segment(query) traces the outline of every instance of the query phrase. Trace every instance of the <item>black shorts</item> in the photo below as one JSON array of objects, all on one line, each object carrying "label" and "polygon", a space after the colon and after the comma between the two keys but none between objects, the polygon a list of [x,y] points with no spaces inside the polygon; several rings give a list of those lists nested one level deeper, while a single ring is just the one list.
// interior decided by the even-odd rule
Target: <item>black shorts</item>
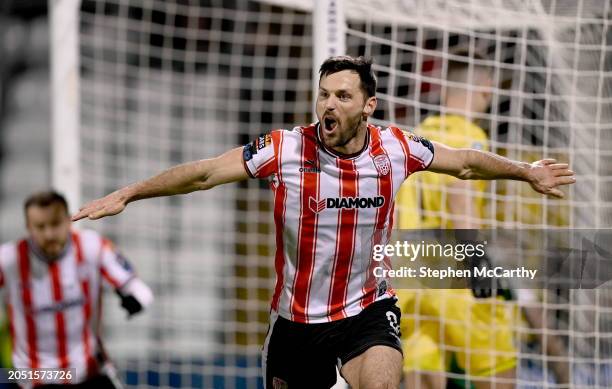
[{"label": "black shorts", "polygon": [[293,322],[279,316],[273,319],[264,345],[263,358],[265,389],[294,389],[299,388],[320,389],[332,387],[336,382],[336,366],[340,367],[372,346],[383,345],[402,351],[399,326],[401,313],[392,297],[371,304],[358,315],[332,322],[317,324],[306,324]]}]

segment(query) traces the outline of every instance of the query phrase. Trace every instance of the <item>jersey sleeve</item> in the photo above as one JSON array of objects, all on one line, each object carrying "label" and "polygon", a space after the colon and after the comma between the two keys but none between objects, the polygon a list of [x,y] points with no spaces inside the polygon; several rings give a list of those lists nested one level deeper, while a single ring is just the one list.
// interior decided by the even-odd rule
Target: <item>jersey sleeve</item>
[{"label": "jersey sleeve", "polygon": [[408,168],[409,174],[428,169],[432,162],[434,157],[434,145],[427,139],[408,131],[402,131],[407,142],[409,155]]},{"label": "jersey sleeve", "polygon": [[117,290],[125,286],[129,282],[136,277],[133,268],[126,258],[120,253],[119,253],[110,240],[103,239],[100,261],[100,270],[103,278]]},{"label": "jersey sleeve", "polygon": [[274,130],[269,133],[260,135],[252,142],[245,145],[243,149],[243,163],[248,174],[253,178],[265,178],[277,172],[278,168],[278,158],[280,143],[280,130]]}]

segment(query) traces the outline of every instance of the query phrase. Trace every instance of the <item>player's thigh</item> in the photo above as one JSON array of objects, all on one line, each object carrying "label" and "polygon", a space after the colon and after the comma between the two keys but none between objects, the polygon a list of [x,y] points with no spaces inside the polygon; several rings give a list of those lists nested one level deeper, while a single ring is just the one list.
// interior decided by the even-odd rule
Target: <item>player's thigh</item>
[{"label": "player's thigh", "polygon": [[[371,304],[355,317],[350,318],[345,332],[345,340],[340,348],[339,357],[342,373],[352,387],[397,387],[401,375],[402,353],[400,337],[401,336],[399,324],[401,319],[401,313],[394,298],[379,300]],[[379,386],[371,386],[370,378]],[[359,385],[363,382],[369,386]]]},{"label": "player's thigh", "polygon": [[364,353],[363,353],[344,364],[341,370],[342,375],[349,384],[352,389],[395,389],[399,388],[402,371],[402,355],[396,348],[380,345],[369,347]]},{"label": "player's thigh", "polygon": [[262,354],[262,360],[265,388],[270,389],[330,388],[336,383],[336,356],[324,345],[315,345],[312,339],[312,330],[306,325],[293,322],[273,315]]}]

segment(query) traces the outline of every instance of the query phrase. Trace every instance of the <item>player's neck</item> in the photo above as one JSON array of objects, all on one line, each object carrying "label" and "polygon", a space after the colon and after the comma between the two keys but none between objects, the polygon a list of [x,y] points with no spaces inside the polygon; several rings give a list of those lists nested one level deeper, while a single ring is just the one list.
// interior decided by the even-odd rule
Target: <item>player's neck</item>
[{"label": "player's neck", "polygon": [[339,146],[330,147],[326,145],[327,147],[331,149],[338,154],[346,156],[351,156],[360,153],[366,147],[367,137],[367,122],[362,121],[359,126],[355,136],[343,145]]}]

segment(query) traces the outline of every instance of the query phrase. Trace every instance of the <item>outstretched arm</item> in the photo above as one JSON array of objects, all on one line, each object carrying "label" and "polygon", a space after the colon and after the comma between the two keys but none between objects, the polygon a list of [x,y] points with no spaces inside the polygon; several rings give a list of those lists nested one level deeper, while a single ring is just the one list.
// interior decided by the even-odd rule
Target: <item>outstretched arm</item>
[{"label": "outstretched arm", "polygon": [[72,217],[73,222],[86,217],[93,220],[120,213],[128,203],[142,199],[188,193],[198,190],[206,190],[218,185],[243,180],[249,177],[243,165],[242,158],[242,147],[237,147],[215,158],[190,162],[173,167],[149,179],[135,183],[120,189],[102,198],[93,201],[83,206],[77,214]]},{"label": "outstretched arm", "polygon": [[503,179],[510,179],[528,182],[535,191],[560,198],[565,195],[557,187],[563,185],[575,183],[574,172],[568,168],[568,164],[558,163],[553,159],[545,159],[531,163],[514,161],[493,153],[470,149],[457,149],[449,147],[437,142],[433,142],[435,153],[429,170],[440,173],[448,174],[463,179],[478,179],[482,180]]}]

